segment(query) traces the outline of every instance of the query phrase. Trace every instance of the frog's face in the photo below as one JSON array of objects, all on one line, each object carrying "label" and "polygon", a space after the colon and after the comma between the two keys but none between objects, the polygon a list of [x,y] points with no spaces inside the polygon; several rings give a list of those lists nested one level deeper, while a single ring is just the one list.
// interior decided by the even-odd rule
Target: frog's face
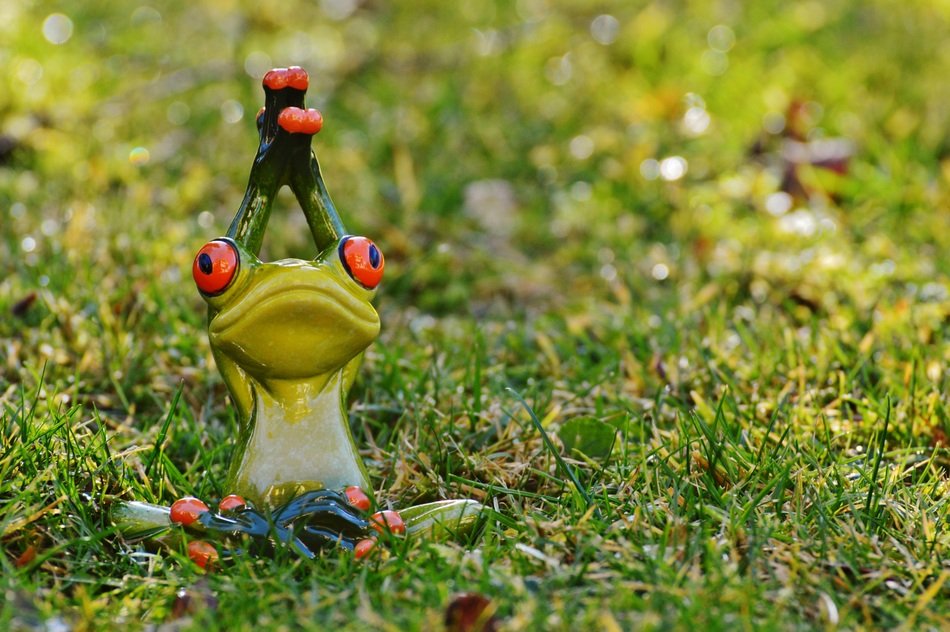
[{"label": "frog's face", "polygon": [[199,290],[210,307],[209,336],[214,351],[225,356],[256,379],[303,379],[325,375],[342,368],[374,340],[379,330],[379,318],[370,301],[381,278],[384,264],[380,250],[369,240],[362,237],[344,237],[337,246],[326,251],[313,261],[290,259],[265,264],[228,238],[212,240],[199,251],[193,265],[193,275]]}]

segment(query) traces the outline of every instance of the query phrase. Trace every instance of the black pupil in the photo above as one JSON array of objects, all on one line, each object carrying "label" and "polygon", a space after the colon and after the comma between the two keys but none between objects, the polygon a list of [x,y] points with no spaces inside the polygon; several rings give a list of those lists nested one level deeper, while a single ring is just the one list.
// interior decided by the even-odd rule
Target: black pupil
[{"label": "black pupil", "polygon": [[380,253],[377,247],[372,243],[369,248],[369,256],[371,265],[374,269],[379,267],[380,260]]},{"label": "black pupil", "polygon": [[213,269],[213,263],[211,257],[206,253],[201,253],[198,258],[198,266],[201,272],[207,275],[212,273]]}]

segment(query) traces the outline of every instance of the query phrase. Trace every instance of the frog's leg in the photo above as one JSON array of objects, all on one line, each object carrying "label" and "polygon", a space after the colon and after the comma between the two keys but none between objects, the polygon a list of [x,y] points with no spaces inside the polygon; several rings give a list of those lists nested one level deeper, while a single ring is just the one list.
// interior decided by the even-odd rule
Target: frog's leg
[{"label": "frog's leg", "polygon": [[478,523],[483,514],[485,507],[479,502],[468,499],[458,499],[433,502],[398,510],[406,525],[406,535],[411,538],[422,538],[439,541],[445,541],[462,537],[472,530]]}]

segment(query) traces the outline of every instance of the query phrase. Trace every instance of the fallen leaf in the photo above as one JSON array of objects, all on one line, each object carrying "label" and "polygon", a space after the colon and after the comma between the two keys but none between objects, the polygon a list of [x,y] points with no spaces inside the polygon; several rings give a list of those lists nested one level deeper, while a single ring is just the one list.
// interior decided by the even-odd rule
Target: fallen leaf
[{"label": "fallen leaf", "polygon": [[35,546],[31,544],[26,549],[23,553],[16,558],[15,562],[16,568],[21,568],[25,566],[31,562],[36,556],[37,551]]},{"label": "fallen leaf", "polygon": [[446,632],[495,632],[498,628],[498,622],[494,615],[496,607],[487,597],[476,593],[464,593],[453,598],[446,610],[445,619]]},{"label": "fallen leaf", "polygon": [[216,610],[218,606],[218,599],[211,590],[206,579],[201,579],[189,588],[182,587],[177,591],[171,611],[170,620],[175,620],[188,616],[192,616],[205,609]]},{"label": "fallen leaf", "polygon": [[37,296],[36,292],[31,292],[15,303],[10,309],[14,317],[23,317],[36,300]]}]

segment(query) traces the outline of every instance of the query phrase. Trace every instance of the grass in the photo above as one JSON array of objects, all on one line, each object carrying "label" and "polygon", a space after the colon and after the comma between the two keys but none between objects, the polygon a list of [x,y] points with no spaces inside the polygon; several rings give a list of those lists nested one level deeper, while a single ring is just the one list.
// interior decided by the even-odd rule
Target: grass
[{"label": "grass", "polygon": [[[947,388],[950,245],[946,7],[926,2],[719,3],[691,2],[442,3],[248,2],[217,0],[204,4],[87,2],[80,8],[7,3],[0,8],[0,455],[0,628],[36,629],[51,621],[75,627],[437,629],[454,594],[474,591],[488,598],[503,629],[652,629],[943,628],[950,624]],[[252,117],[261,101],[258,79],[267,66],[294,63],[312,71],[310,98],[327,120],[315,143],[329,187],[349,229],[371,236],[385,251],[389,268],[377,301],[384,328],[351,395],[353,426],[379,495],[397,507],[443,498],[474,497],[491,509],[485,529],[469,542],[408,542],[365,564],[333,551],[311,563],[282,550],[272,558],[242,558],[206,576],[180,550],[122,541],[104,509],[114,497],[168,503],[185,494],[220,498],[236,425],[204,335],[204,311],[186,271],[197,248],[224,230],[239,203],[256,142]],[[265,257],[310,256],[302,214],[284,197],[265,239]],[[558,432],[579,416],[616,427],[618,439],[608,459],[565,452]],[[846,173],[787,161],[793,139],[847,139]],[[43,35],[44,19],[55,10],[69,14],[72,36],[58,46]],[[64,23],[52,21],[48,34],[61,40]]]}]

